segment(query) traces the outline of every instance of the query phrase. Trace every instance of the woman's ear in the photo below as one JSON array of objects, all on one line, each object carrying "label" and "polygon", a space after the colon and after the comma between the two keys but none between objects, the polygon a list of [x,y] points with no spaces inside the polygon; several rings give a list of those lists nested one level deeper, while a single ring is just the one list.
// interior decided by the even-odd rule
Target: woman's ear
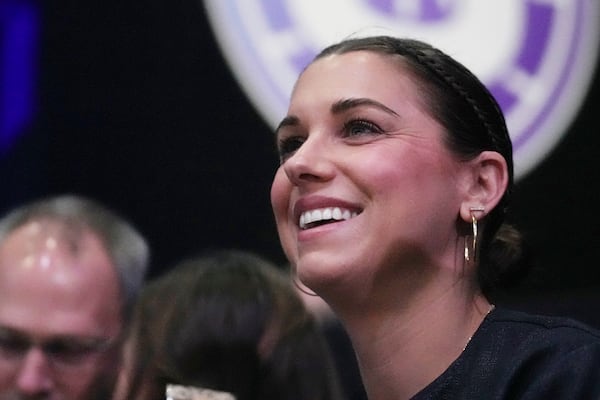
[{"label": "woman's ear", "polygon": [[466,195],[461,205],[460,212],[461,218],[465,221],[470,223],[472,211],[475,210],[480,212],[476,216],[481,218],[495,208],[501,199],[505,192],[508,184],[508,169],[506,161],[502,155],[494,151],[485,151],[469,162],[471,172],[468,179]]}]

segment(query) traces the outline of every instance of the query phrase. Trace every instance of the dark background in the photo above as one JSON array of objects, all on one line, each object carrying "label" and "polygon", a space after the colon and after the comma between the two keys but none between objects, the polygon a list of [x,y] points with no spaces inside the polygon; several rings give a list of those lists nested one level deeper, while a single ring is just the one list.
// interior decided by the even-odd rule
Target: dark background
[{"label": "dark background", "polygon": [[[236,247],[260,253],[280,265],[285,262],[278,241],[269,203],[269,187],[278,162],[271,131],[244,95],[224,61],[199,1],[178,0],[39,2],[41,16],[36,115],[28,130],[0,161],[0,178],[4,194],[0,197],[0,212],[21,203],[47,194],[78,193],[96,198],[128,217],[147,236],[153,249],[152,276],[159,274],[175,262],[202,249],[217,247]],[[559,145],[547,159],[518,183],[510,218],[525,234],[535,271],[503,301],[550,313],[570,314],[600,325],[600,274],[600,218],[596,209],[600,203],[600,183],[597,156],[600,149],[599,76],[597,72],[584,105]]]}]

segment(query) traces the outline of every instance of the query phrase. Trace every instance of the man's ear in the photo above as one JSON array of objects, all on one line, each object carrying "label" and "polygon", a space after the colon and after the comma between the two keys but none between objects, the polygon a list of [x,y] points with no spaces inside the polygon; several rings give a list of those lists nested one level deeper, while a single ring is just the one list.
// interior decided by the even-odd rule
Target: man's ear
[{"label": "man's ear", "polygon": [[470,223],[473,210],[479,211],[476,215],[477,218],[481,218],[495,208],[500,201],[506,190],[508,183],[508,169],[506,161],[502,155],[494,151],[484,151],[475,158],[469,161],[470,169],[468,176],[467,189],[465,197],[461,205],[460,211],[460,215],[463,220]]}]

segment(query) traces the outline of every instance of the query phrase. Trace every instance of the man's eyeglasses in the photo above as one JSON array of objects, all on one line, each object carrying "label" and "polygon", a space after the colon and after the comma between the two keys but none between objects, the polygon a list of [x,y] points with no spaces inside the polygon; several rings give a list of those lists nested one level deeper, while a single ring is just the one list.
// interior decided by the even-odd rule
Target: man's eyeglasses
[{"label": "man's eyeglasses", "polygon": [[52,365],[57,368],[64,368],[77,367],[88,361],[94,356],[104,352],[111,348],[117,341],[117,339],[69,336],[51,338],[47,340],[34,340],[27,335],[19,331],[4,327],[0,327],[0,363],[17,363],[22,361],[31,349],[37,347],[42,351]]}]

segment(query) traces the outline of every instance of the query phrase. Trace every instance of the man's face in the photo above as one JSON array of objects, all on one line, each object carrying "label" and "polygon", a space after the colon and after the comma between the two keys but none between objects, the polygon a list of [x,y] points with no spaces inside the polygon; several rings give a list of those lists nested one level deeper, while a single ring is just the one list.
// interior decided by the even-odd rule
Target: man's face
[{"label": "man's face", "polygon": [[99,239],[89,231],[66,232],[64,227],[48,221],[29,223],[12,232],[0,245],[0,400],[23,399],[80,400],[109,398],[118,368],[121,325],[120,294],[117,276],[111,261]]}]

